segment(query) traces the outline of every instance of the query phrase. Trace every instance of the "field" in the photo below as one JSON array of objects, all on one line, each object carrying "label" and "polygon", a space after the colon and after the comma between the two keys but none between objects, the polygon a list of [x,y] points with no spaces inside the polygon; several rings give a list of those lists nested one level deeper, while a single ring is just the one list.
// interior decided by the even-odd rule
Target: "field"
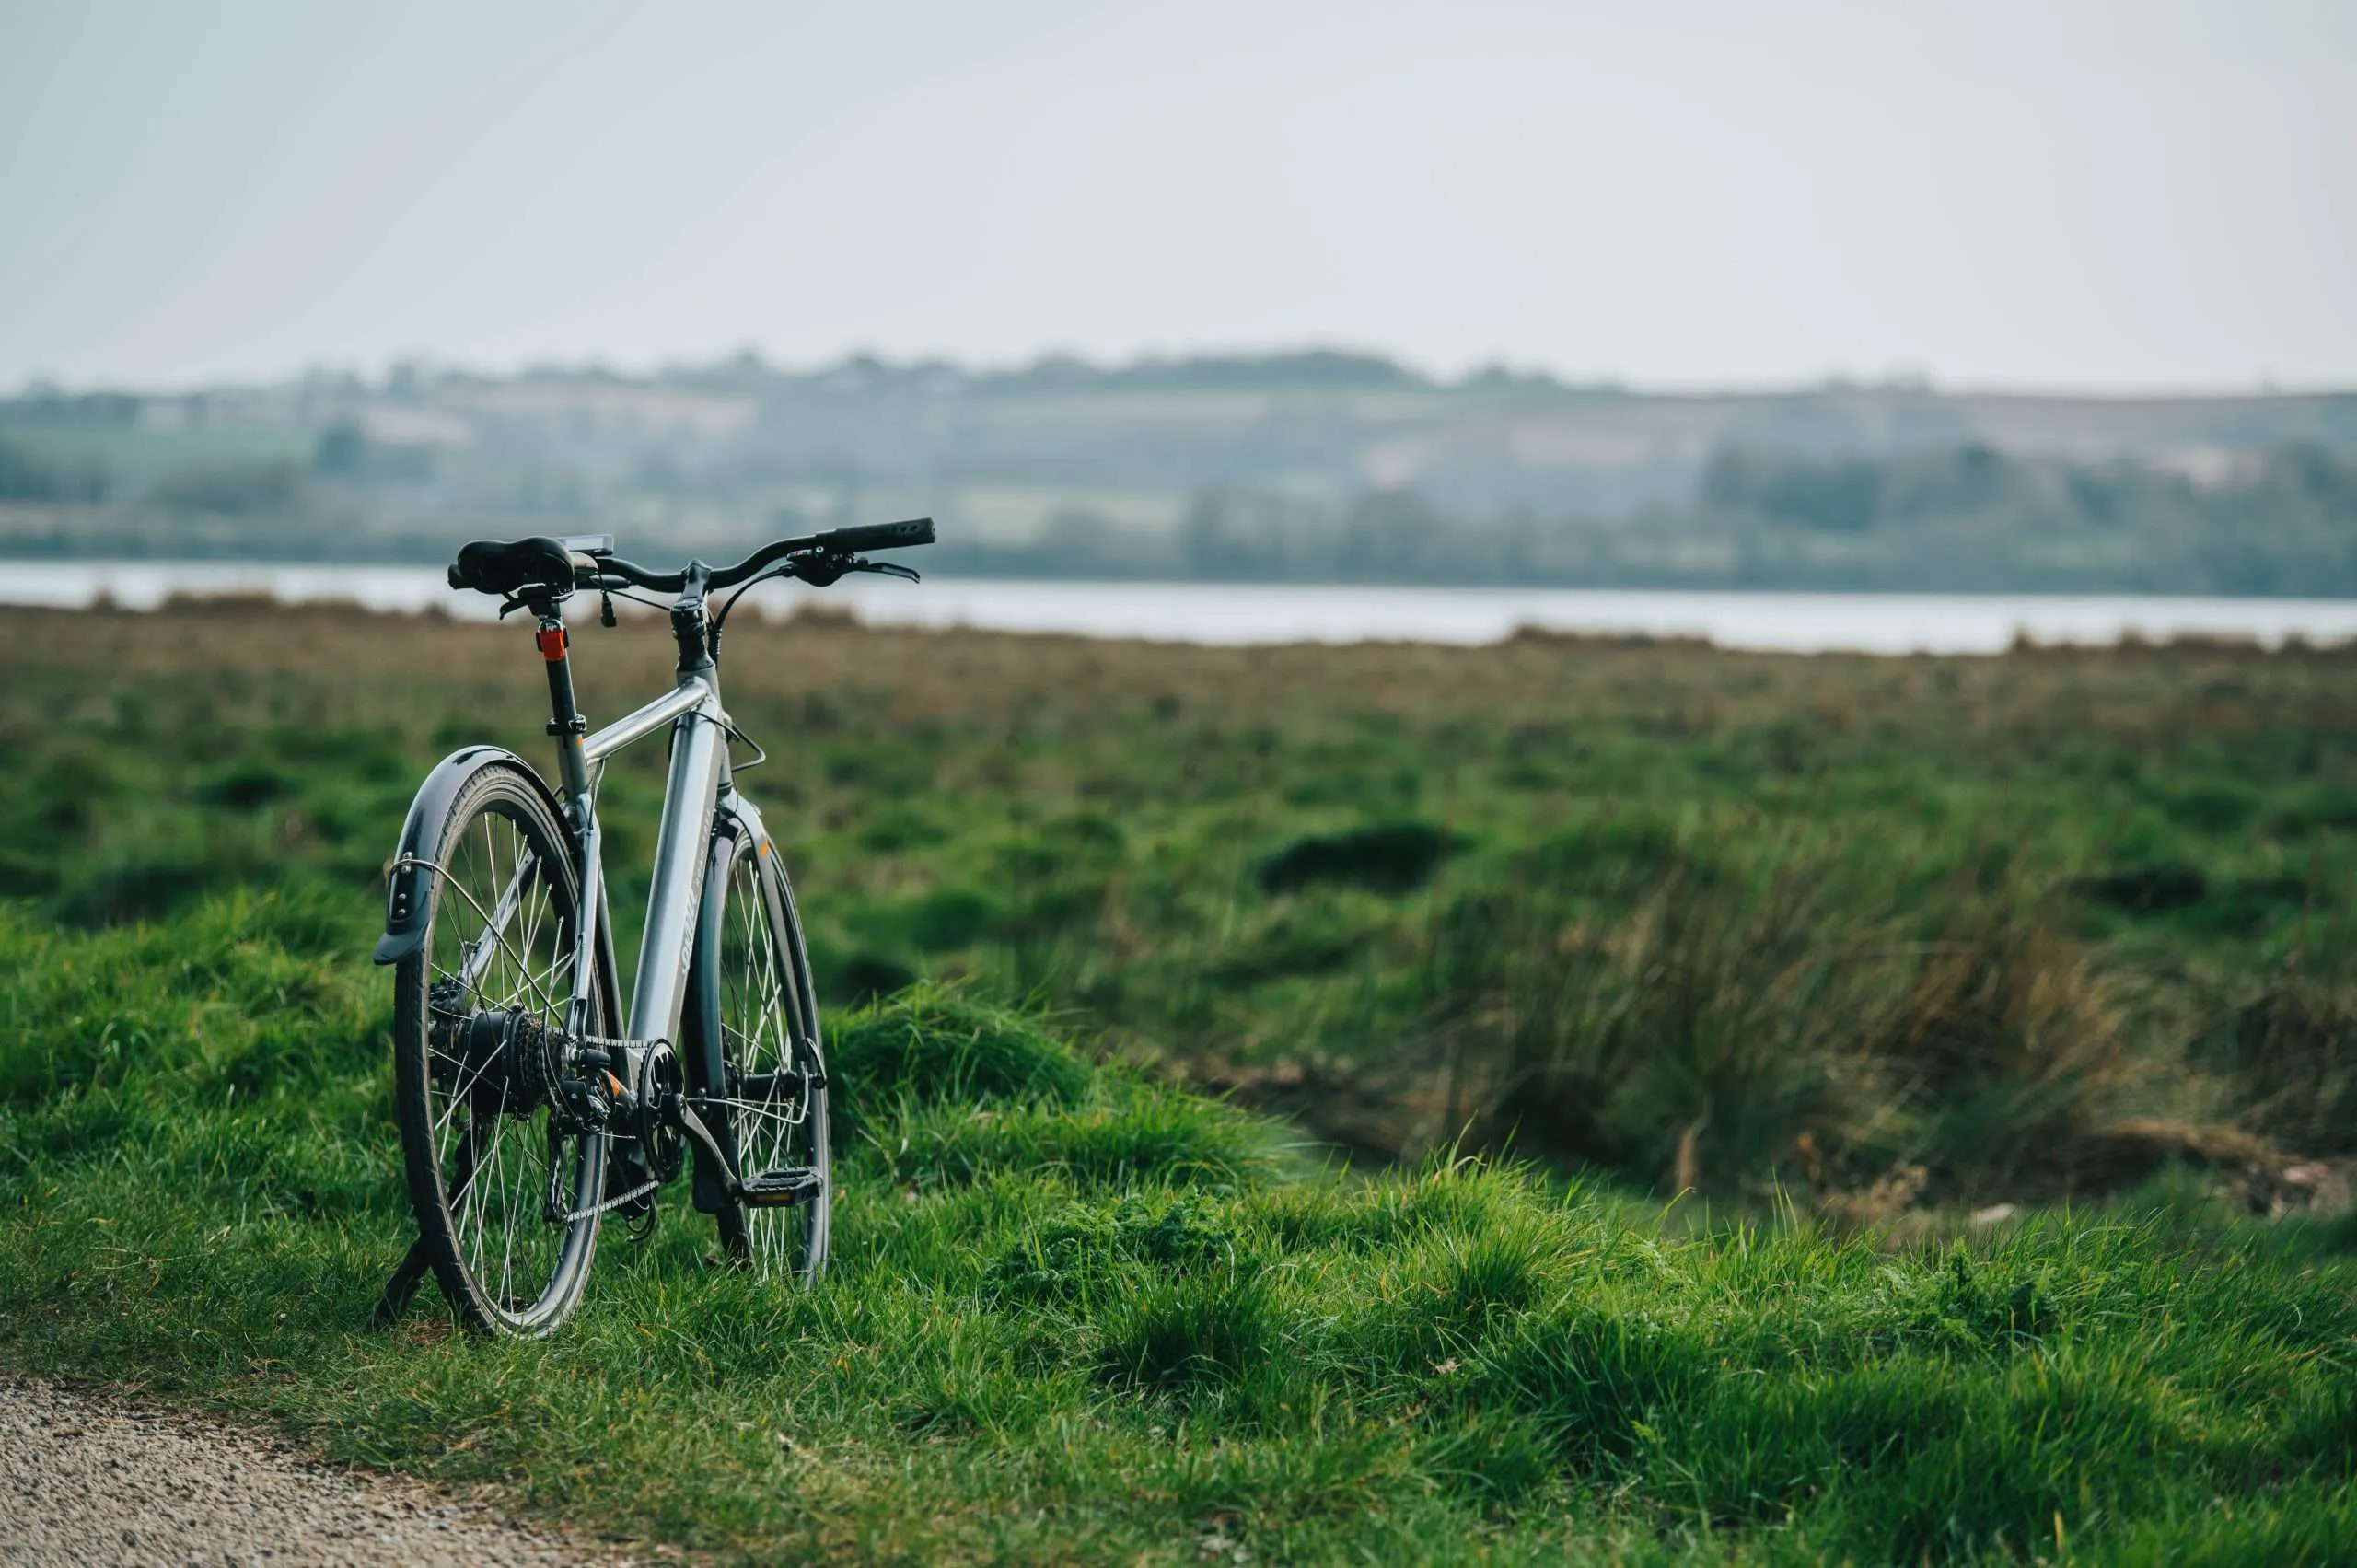
[{"label": "field", "polygon": [[[733,717],[772,753],[748,775],[798,879],[850,1109],[837,1276],[811,1296],[782,1297],[705,1265],[707,1227],[674,1214],[640,1247],[611,1236],[583,1318],[551,1345],[471,1345],[422,1307],[388,1335],[366,1318],[407,1229],[388,1110],[387,987],[364,961],[398,818],[425,765],[460,741],[491,738],[540,756],[540,673],[525,631],[232,604],[0,618],[0,1364],[122,1379],[282,1420],[331,1454],[510,1487],[556,1518],[764,1559],[945,1561],[2342,1561],[2357,1533],[2357,1238],[2343,1214],[2357,1130],[2357,984],[2347,959],[2357,876],[2357,656],[2201,645],[1900,661],[1737,656],[1696,645],[1524,637],[1498,647],[1206,650],[865,629],[819,619],[732,630],[725,676]],[[577,639],[585,706],[602,720],[663,681],[665,640],[630,622]],[[661,764],[642,747],[607,782],[618,917],[633,921]]]}]

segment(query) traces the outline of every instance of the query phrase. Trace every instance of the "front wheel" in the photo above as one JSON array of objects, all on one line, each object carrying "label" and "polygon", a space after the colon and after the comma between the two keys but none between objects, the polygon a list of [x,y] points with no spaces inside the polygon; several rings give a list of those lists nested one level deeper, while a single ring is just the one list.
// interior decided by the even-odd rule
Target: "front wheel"
[{"label": "front wheel", "polygon": [[832,1194],[828,1083],[807,958],[788,880],[769,839],[741,819],[725,817],[714,841],[691,990],[688,1063],[701,1114],[743,1177],[796,1169],[818,1177],[810,1196],[788,1208],[747,1208],[719,1191],[715,1172],[699,1168],[696,1205],[714,1212],[724,1251],[764,1278],[783,1278],[808,1287],[822,1277],[829,1253]]}]

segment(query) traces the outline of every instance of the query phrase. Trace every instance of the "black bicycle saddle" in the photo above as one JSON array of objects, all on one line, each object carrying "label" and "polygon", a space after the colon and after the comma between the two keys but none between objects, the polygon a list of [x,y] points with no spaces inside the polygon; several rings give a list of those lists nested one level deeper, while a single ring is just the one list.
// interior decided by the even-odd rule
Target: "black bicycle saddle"
[{"label": "black bicycle saddle", "polygon": [[461,548],[447,576],[452,588],[470,588],[488,594],[509,596],[530,585],[567,590],[575,584],[574,558],[563,543],[552,538],[538,536],[509,541],[471,541]]}]

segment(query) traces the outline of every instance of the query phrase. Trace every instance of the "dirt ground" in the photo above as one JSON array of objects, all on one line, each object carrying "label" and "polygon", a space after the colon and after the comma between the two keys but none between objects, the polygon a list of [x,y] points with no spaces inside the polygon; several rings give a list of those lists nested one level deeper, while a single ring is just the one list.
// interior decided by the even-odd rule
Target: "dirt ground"
[{"label": "dirt ground", "polygon": [[0,1377],[0,1564],[245,1565],[250,1564],[478,1564],[496,1568],[594,1563],[610,1568],[637,1561],[599,1543],[572,1541],[504,1519],[493,1511],[405,1479],[324,1467],[264,1436],[145,1407],[117,1395],[70,1390],[36,1380]]}]

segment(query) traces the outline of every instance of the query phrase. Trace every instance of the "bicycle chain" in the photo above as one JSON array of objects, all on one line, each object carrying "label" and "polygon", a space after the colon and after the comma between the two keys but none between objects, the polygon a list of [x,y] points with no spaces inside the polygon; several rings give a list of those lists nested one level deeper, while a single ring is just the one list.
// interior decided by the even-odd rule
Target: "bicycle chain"
[{"label": "bicycle chain", "polygon": [[634,1189],[604,1200],[598,1203],[565,1214],[560,1223],[569,1225],[585,1218],[602,1214],[631,1202],[658,1190],[660,1181],[651,1179]]}]

